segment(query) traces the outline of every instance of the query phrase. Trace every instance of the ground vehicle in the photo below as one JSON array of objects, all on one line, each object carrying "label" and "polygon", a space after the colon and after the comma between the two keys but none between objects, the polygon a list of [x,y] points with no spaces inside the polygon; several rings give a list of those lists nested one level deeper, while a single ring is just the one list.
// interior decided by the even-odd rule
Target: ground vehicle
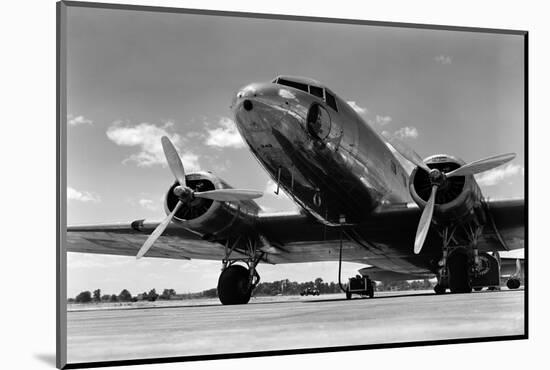
[{"label": "ground vehicle", "polygon": [[352,294],[358,294],[362,296],[362,297],[367,296],[370,298],[374,297],[374,287],[375,283],[367,276],[356,275],[355,277],[349,278],[349,282],[345,292],[346,294],[346,299],[351,299]]},{"label": "ground vehicle", "polygon": [[308,287],[300,293],[301,296],[314,295],[318,296],[320,293],[318,289],[316,288],[312,288]]}]

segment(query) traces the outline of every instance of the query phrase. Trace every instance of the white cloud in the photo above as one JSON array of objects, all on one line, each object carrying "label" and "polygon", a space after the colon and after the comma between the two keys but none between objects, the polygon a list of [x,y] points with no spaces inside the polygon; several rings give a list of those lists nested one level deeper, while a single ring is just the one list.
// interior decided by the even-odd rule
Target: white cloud
[{"label": "white cloud", "polygon": [[74,126],[86,124],[92,125],[93,123],[93,121],[81,115],[77,116],[74,116],[70,114],[67,117],[68,121],[67,121],[69,125]]},{"label": "white cloud", "polygon": [[72,200],[84,202],[99,202],[100,198],[97,194],[85,191],[79,191],[69,186],[67,188],[67,198],[68,200]]},{"label": "white cloud", "polygon": [[158,209],[158,204],[152,200],[148,199],[139,199],[138,203],[139,203],[140,206],[148,210],[153,211],[157,211]]},{"label": "white cloud", "polygon": [[380,125],[386,125],[388,124],[392,121],[392,117],[388,116],[383,116],[377,115],[376,118],[376,122]]},{"label": "white cloud", "polygon": [[123,146],[135,146],[139,147],[140,151],[131,155],[123,161],[123,163],[134,162],[141,167],[147,167],[159,164],[166,167],[166,162],[162,147],[161,140],[161,136],[167,136],[178,150],[181,159],[185,168],[191,170],[199,168],[198,156],[190,151],[182,151],[181,147],[184,141],[179,134],[168,132],[173,130],[174,122],[167,122],[163,126],[147,123],[141,123],[135,126],[124,126],[119,122],[115,122],[108,129],[106,133],[109,139],[118,145]]},{"label": "white cloud", "polygon": [[417,138],[418,136],[418,130],[414,127],[412,127],[406,126],[394,132],[395,136],[401,139],[408,138]]},{"label": "white cloud", "polygon": [[450,64],[452,63],[452,59],[451,56],[445,55],[439,55],[434,58],[434,60],[437,62],[446,65],[446,64]]},{"label": "white cloud", "polygon": [[364,114],[368,113],[368,112],[367,108],[362,107],[358,105],[355,101],[347,101],[348,104],[359,114]]},{"label": "white cloud", "polygon": [[492,186],[497,184],[504,180],[519,174],[524,175],[524,169],[522,166],[515,164],[509,164],[503,167],[499,167],[483,173],[476,175],[475,176],[477,183],[482,186]]},{"label": "white cloud", "polygon": [[272,180],[270,178],[267,183],[265,188],[264,191],[265,194],[274,194],[277,188],[277,184]]},{"label": "white cloud", "polygon": [[215,147],[220,148],[244,148],[246,145],[238,131],[236,126],[234,122],[230,119],[226,117],[222,117],[218,124],[220,126],[213,129],[207,129],[207,137],[205,141],[206,145]]},{"label": "white cloud", "polygon": [[291,199],[282,187],[279,187],[279,194],[274,193],[277,189],[277,185],[276,182],[270,179],[266,184],[266,186],[264,189],[264,195],[269,195],[274,197],[278,197],[281,196],[290,200]]}]

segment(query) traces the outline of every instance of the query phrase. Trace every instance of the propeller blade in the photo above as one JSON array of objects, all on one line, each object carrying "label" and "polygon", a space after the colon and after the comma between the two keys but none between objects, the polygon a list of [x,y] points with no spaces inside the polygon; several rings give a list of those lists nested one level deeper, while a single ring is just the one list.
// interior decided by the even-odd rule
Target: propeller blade
[{"label": "propeller blade", "polygon": [[402,155],[406,159],[411,162],[425,171],[429,173],[430,169],[424,162],[422,158],[410,147],[406,144],[400,140],[394,137],[390,134],[384,131],[382,134],[398,153]]},{"label": "propeller blade", "polygon": [[161,139],[163,150],[168,164],[173,174],[178,181],[180,185],[184,187],[186,186],[185,171],[179,155],[176,149],[170,140],[167,136],[163,136]]},{"label": "propeller blade", "polygon": [[219,201],[229,201],[227,202],[249,200],[261,197],[263,193],[258,191],[241,189],[218,189],[209,191],[201,192],[195,192],[194,197],[198,198],[202,198],[214,200]]},{"label": "propeller blade", "polygon": [[172,211],[156,228],[149,236],[148,238],[140,249],[136,256],[137,260],[144,256],[154,243],[162,234],[176,213],[183,204],[180,200]]},{"label": "propeller blade", "polygon": [[437,185],[434,185],[429,199],[424,209],[419,222],[415,239],[414,250],[414,254],[419,254],[422,248],[431,224],[432,217],[435,203],[435,198],[438,187]]},{"label": "propeller blade", "polygon": [[461,176],[473,175],[479,173],[492,169],[510,161],[515,158],[516,154],[514,153],[508,153],[506,154],[498,155],[475,161],[467,164],[446,174],[445,173],[446,177]]},{"label": "propeller blade", "polygon": [[519,277],[521,274],[521,262],[519,258],[517,259],[516,260],[516,270],[513,275],[514,276]]}]

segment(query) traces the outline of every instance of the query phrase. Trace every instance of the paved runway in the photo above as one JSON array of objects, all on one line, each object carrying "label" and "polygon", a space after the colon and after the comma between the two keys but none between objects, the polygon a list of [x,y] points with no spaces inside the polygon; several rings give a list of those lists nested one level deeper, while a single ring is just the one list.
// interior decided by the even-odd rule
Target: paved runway
[{"label": "paved runway", "polygon": [[229,306],[213,304],[124,309],[74,311],[68,312],[68,359],[69,363],[180,356],[353,345],[524,334],[524,291],[499,291],[452,295],[379,293],[374,299],[354,299],[350,301],[343,299],[342,294],[316,297],[281,297],[283,301],[255,300],[249,305]]}]

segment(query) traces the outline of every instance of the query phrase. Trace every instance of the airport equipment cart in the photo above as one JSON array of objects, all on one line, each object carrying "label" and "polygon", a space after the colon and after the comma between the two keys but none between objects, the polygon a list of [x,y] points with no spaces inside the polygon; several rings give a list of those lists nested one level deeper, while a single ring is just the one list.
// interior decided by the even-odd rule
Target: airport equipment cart
[{"label": "airport equipment cart", "polygon": [[366,276],[357,275],[356,277],[349,278],[348,285],[345,292],[347,300],[352,298],[352,294],[357,294],[363,297],[367,296],[370,298],[374,297],[374,282]]}]

